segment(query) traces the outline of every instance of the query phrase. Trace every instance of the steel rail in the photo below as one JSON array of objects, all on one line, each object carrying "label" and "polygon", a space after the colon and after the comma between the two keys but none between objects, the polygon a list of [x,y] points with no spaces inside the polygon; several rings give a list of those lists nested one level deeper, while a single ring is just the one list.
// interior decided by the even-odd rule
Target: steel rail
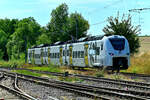
[{"label": "steel rail", "polygon": [[146,74],[140,74],[132,73],[124,72],[120,72],[120,74],[131,76],[133,76],[145,78],[150,78],[150,75]]},{"label": "steel rail", "polygon": [[[130,87],[133,87],[143,89],[141,88],[146,89],[150,89],[149,86],[150,88],[150,84],[148,83],[136,82],[121,80],[117,80],[105,78],[100,77],[102,78],[98,77],[84,75],[74,74],[67,74],[70,76],[75,76],[81,78],[85,80],[88,80],[98,82],[103,82],[115,84],[122,85]],[[57,76],[64,76],[64,73],[49,72],[47,71],[41,71],[29,69],[23,69],[25,68],[21,69],[19,67],[18,70],[25,70],[34,72],[38,73],[49,74]]]},{"label": "steel rail", "polygon": [[[101,94],[105,94],[114,96],[114,95],[118,97],[119,96],[120,97],[124,97],[132,99],[141,100],[146,100],[146,98],[139,97],[132,95],[121,93],[117,93],[112,91],[110,92],[111,91],[106,91],[98,89],[93,89],[92,87],[90,88],[89,86],[89,89],[87,85],[87,87],[80,85],[78,83],[77,87],[76,84],[73,84],[73,85],[70,83],[69,82],[70,86],[68,86],[68,82],[66,85],[63,81],[63,83],[57,82],[58,83],[51,81],[49,81],[50,84],[54,83],[53,84],[61,87],[62,85],[60,84],[64,84],[63,87],[72,88],[73,89],[84,90],[86,88],[86,91],[91,92],[93,92]],[[28,78],[29,81],[29,78],[33,77],[31,78],[35,80],[36,79],[41,79],[43,82],[43,80],[47,80],[48,81],[48,79],[38,78],[40,77],[34,77],[26,75],[24,75],[26,76],[22,75],[23,76]],[[42,82],[38,80],[37,82],[40,83],[38,82]],[[22,76],[21,75],[20,73],[19,76]],[[22,77],[18,77],[20,78]]]},{"label": "steel rail", "polygon": [[[139,74],[135,73],[123,72],[118,72],[121,74],[128,75],[141,77],[150,78],[150,75],[146,74]],[[21,68],[17,68],[7,67],[3,67],[1,66],[0,68],[4,69],[13,70],[33,70],[31,69]],[[32,71],[36,71],[38,70],[34,70]],[[49,71],[44,71],[47,72]],[[54,73],[56,72],[51,72]],[[64,73],[59,73],[62,74]]]},{"label": "steel rail", "polygon": [[[150,90],[150,84],[137,82],[126,81],[122,80],[117,80],[105,78],[99,78],[91,76],[82,75],[74,74],[69,74],[69,76],[75,76],[80,78],[86,80],[97,82],[104,83],[102,84],[106,83],[104,84],[108,83],[107,84],[117,85],[129,88],[133,88],[141,90]],[[59,73],[44,71],[40,71],[28,69],[26,69],[27,71],[30,71],[38,73],[50,74],[58,76],[62,76],[65,74],[63,73]],[[25,70],[25,69],[22,69],[21,67],[21,70]]]},{"label": "steel rail", "polygon": [[[85,75],[73,74],[67,74],[70,76],[77,76],[77,77],[86,79],[86,77],[88,81],[88,77],[89,78],[94,81],[100,80],[104,80],[108,81],[117,82],[129,84],[132,84],[133,86],[133,84],[142,86],[146,86],[150,87],[150,84],[148,83],[141,82],[137,82],[122,80],[118,80],[105,78],[99,77],[89,76]],[[34,72],[38,73],[49,74],[57,76],[62,76],[65,74],[63,73],[54,72],[44,71],[35,70],[23,68],[5,68],[3,69],[16,70],[25,70]],[[139,75],[139,76],[148,77],[150,78],[150,75],[140,74],[135,74],[136,75],[138,76]],[[130,73],[125,73],[123,74],[130,74]],[[124,73],[122,72],[120,73],[122,74]],[[135,75],[133,74],[135,73],[131,73],[132,74]]]},{"label": "steel rail", "polygon": [[17,75],[16,73],[15,80],[15,89],[19,91],[27,97],[32,100],[39,100],[29,95],[22,90],[17,86],[17,81],[18,83],[17,79]]},{"label": "steel rail", "polygon": [[[109,81],[122,83],[134,85],[135,84],[136,85],[145,86],[146,88],[146,86],[150,87],[150,84],[149,83],[139,82],[128,81],[122,80],[109,79],[107,78],[97,77],[84,75],[74,74],[67,74],[70,76],[76,76],[83,79],[87,79],[87,81],[89,77],[91,81],[92,80],[95,81],[100,80],[104,80]],[[35,72],[37,73],[50,74],[57,76],[64,76],[64,73],[53,72],[45,71],[41,71],[29,69],[23,68],[13,68],[15,70],[25,70]],[[7,68],[10,69],[11,69],[11,68]]]},{"label": "steel rail", "polygon": [[[82,89],[79,90],[67,87],[66,85],[66,87],[55,83],[51,83],[45,82],[38,80],[36,80],[36,78],[31,76],[29,80],[29,77],[25,78],[27,76],[25,75],[24,77],[23,73],[21,78],[21,74],[19,74],[17,78],[20,79],[27,81],[34,82],[34,83],[46,86],[56,87],[57,88],[62,89],[76,93],[80,94],[78,95],[83,95],[89,97],[100,99],[105,100],[111,100],[109,98],[100,96],[94,93],[86,92],[87,91],[82,91]],[[9,76],[15,78],[15,73],[12,73],[12,72],[8,74],[9,73],[5,72],[4,75]]]},{"label": "steel rail", "polygon": [[[30,98],[26,96],[22,93],[14,89],[8,87],[0,84],[0,87],[14,94],[15,95],[16,95],[23,99],[29,100]],[[5,76],[3,75],[5,74],[1,73],[0,78],[1,79]]]}]

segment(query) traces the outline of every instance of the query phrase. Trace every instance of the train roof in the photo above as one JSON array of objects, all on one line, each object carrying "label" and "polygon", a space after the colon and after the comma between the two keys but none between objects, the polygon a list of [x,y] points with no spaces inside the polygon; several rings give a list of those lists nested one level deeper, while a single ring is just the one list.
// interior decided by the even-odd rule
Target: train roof
[{"label": "train roof", "polygon": [[104,37],[104,35],[102,36],[91,36],[83,37],[77,40],[71,40],[64,42],[58,41],[52,44],[41,44],[36,46],[32,46],[32,48],[38,48],[50,46],[55,46],[60,45],[73,43],[77,43],[89,41],[100,40]]}]

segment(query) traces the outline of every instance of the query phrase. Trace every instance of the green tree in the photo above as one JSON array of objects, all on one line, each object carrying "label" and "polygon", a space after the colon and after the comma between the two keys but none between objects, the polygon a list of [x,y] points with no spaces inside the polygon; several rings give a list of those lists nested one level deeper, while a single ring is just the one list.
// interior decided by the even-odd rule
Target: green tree
[{"label": "green tree", "polygon": [[[7,18],[3,19],[0,19],[0,27],[1,33],[4,33],[0,35],[4,35],[1,37],[2,42],[3,41],[2,45],[3,43],[6,44],[2,46],[1,44],[2,48],[1,46],[1,52],[2,54],[1,55],[4,60],[8,60],[8,57],[6,45],[10,36],[10,35],[14,33],[17,26],[18,20],[17,19],[13,19],[11,20]],[[8,39],[4,41],[3,42],[4,37]],[[5,36],[4,34],[5,32]]]},{"label": "green tree", "polygon": [[104,26],[103,33],[104,31],[105,35],[121,35],[126,37],[129,43],[130,49],[131,54],[133,54],[137,52],[138,52],[138,48],[140,47],[138,35],[139,31],[140,31],[138,26],[136,26],[134,27],[131,22],[131,17],[129,14],[126,20],[124,15],[123,15],[121,20],[119,20],[119,13],[118,16],[114,18],[113,17],[109,17],[108,20],[109,26],[108,24],[105,28]]},{"label": "green tree", "polygon": [[0,29],[4,31],[8,36],[9,38],[10,35],[14,33],[17,26],[18,20],[17,19],[13,19],[11,20],[6,18],[4,19],[0,19]]},{"label": "green tree", "polygon": [[50,33],[51,38],[52,42],[60,41],[62,36],[64,36],[65,32],[66,34],[66,29],[65,28],[67,27],[66,23],[67,25],[68,13],[68,7],[65,3],[60,5],[56,8],[57,9],[52,10],[51,16],[51,20],[50,21],[48,24],[48,26],[47,26]]},{"label": "green tree", "polygon": [[[11,38],[7,44],[7,49],[9,50],[7,50],[9,54],[9,56],[13,56],[13,58],[19,58],[19,56],[15,54],[17,53],[17,54],[23,53],[27,54],[27,48],[31,47],[32,45],[36,44],[36,41],[39,35],[41,35],[41,31],[40,30],[41,28],[39,24],[35,21],[33,17],[28,17],[30,18],[25,18],[19,21],[17,27],[16,32],[15,30],[14,34],[11,35]],[[13,50],[10,50],[11,49]],[[27,58],[27,55],[26,56]]]},{"label": "green tree", "polygon": [[5,46],[7,42],[7,35],[4,31],[0,29],[0,59],[6,59],[7,57],[7,51]]},{"label": "green tree", "polygon": [[73,36],[74,38],[78,39],[82,37],[85,37],[87,34],[87,30],[89,29],[89,25],[88,21],[84,19],[82,15],[76,12],[74,13],[72,13],[69,18],[69,29],[68,27],[69,36]]},{"label": "green tree", "polygon": [[42,30],[40,30],[42,34],[39,36],[36,42],[36,45],[45,44],[50,44],[51,42],[50,36],[49,35],[46,29],[45,28],[44,26],[43,28],[40,29]]},{"label": "green tree", "polygon": [[[82,37],[86,36],[87,32],[88,28],[89,30],[89,25],[87,20],[84,19],[82,15],[76,12],[77,13],[72,13],[69,17],[68,11],[68,7],[65,3],[60,5],[57,8],[52,11],[51,15],[51,19],[47,26],[51,40],[53,43],[57,41],[62,41],[64,42],[70,40],[78,38],[76,39],[78,39]],[[77,35],[76,33],[77,31]]]}]

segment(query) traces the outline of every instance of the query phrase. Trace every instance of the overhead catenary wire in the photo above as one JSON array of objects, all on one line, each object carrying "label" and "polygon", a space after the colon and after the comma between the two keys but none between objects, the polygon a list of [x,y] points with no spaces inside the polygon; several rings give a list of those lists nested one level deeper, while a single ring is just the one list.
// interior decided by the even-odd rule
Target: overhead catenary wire
[{"label": "overhead catenary wire", "polygon": [[102,24],[108,21],[109,20],[105,20],[100,22],[99,22],[89,25],[92,26]]},{"label": "overhead catenary wire", "polygon": [[[139,13],[139,23],[140,31],[141,31],[141,17],[140,13],[145,10],[150,10],[150,8],[140,8],[136,9],[130,9],[127,11],[131,12],[134,12]],[[140,32],[140,33],[141,33],[141,32]]]}]

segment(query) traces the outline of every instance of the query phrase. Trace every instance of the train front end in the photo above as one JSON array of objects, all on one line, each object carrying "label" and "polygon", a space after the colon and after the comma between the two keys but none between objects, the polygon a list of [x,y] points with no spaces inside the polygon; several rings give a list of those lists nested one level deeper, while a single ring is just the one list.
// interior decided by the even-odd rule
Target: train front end
[{"label": "train front end", "polygon": [[129,45],[127,40],[124,36],[114,35],[115,36],[111,36],[107,37],[106,42],[106,53],[105,51],[106,55],[107,55],[105,61],[106,59],[106,63],[108,67],[109,66],[108,68],[112,70],[119,70],[117,71],[121,70],[128,69],[128,67],[130,64],[130,54]]}]

